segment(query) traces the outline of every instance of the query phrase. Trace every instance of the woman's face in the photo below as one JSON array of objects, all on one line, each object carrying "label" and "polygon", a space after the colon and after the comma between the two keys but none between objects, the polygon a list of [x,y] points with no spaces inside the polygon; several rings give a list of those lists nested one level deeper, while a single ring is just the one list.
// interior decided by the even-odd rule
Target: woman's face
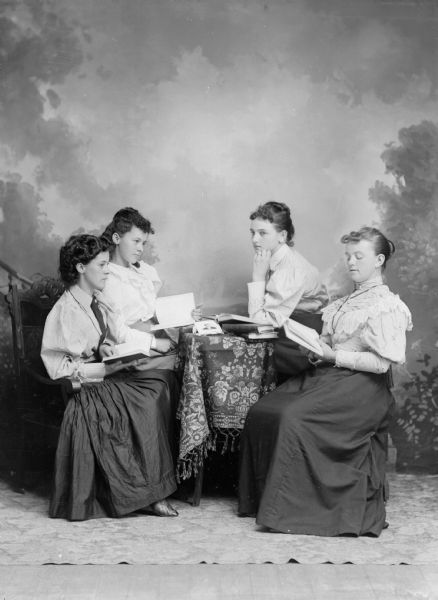
[{"label": "woman's face", "polygon": [[149,234],[144,232],[134,225],[131,230],[122,235],[115,233],[113,235],[113,241],[115,244],[115,250],[112,260],[116,263],[128,267],[128,266],[137,262],[141,259]]},{"label": "woman's face", "polygon": [[273,223],[267,220],[259,219],[250,220],[250,231],[252,244],[256,252],[260,250],[267,250],[273,253],[283,244],[285,243],[287,235],[286,231],[278,231]]},{"label": "woman's face", "polygon": [[80,264],[77,265],[77,269],[79,273],[79,279],[78,283],[80,287],[91,294],[98,290],[102,291],[109,273],[108,263],[109,263],[109,251],[105,251],[100,253],[86,265]]},{"label": "woman's face", "polygon": [[346,244],[345,251],[346,262],[350,277],[355,283],[362,283],[381,274],[381,268],[384,262],[384,255],[380,254],[376,255],[373,243],[368,240],[361,240],[353,244],[352,242]]}]

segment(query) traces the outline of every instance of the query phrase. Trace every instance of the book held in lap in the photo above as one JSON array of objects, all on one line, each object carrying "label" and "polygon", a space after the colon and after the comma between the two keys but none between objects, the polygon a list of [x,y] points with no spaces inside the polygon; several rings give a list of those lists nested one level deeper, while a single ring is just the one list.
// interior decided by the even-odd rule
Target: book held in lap
[{"label": "book held in lap", "polygon": [[317,331],[298,322],[288,318],[284,325],[284,330],[286,337],[290,339],[299,345],[311,351],[320,356],[324,355],[319,340],[319,335]]},{"label": "book held in lap", "polygon": [[147,353],[142,349],[138,348],[138,346],[134,344],[128,342],[126,343],[116,344],[114,347],[114,354],[111,356],[107,356],[102,359],[102,362],[106,364],[113,364],[119,362],[125,363],[129,363],[138,360],[148,359],[149,357]]}]

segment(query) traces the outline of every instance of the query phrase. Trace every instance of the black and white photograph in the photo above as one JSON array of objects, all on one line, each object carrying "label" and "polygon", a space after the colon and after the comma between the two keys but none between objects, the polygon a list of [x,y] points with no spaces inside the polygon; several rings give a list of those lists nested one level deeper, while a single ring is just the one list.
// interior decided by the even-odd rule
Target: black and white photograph
[{"label": "black and white photograph", "polygon": [[438,600],[438,0],[0,0],[0,600],[282,600]]}]

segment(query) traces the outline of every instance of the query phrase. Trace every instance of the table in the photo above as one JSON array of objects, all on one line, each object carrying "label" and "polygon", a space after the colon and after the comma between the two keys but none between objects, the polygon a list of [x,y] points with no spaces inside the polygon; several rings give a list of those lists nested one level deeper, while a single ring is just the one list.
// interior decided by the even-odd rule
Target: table
[{"label": "table", "polygon": [[177,414],[180,424],[180,436],[177,472],[179,480],[186,479],[197,474],[209,452],[216,449],[217,441],[220,436],[223,452],[228,448],[232,451],[238,447],[236,443],[243,427],[248,410],[260,398],[276,388],[276,374],[273,362],[273,340],[248,340],[231,334],[203,336],[182,332],[180,340],[178,362],[179,369],[182,374],[182,389]]}]

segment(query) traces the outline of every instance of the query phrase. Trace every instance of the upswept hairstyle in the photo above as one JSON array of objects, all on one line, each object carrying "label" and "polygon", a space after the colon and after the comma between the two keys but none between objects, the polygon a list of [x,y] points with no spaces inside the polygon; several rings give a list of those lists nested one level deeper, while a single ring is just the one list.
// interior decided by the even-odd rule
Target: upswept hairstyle
[{"label": "upswept hairstyle", "polygon": [[80,264],[86,265],[102,252],[108,250],[108,246],[105,241],[93,235],[86,234],[72,235],[60,249],[59,264],[59,272],[62,280],[68,288],[77,283],[79,276],[76,266]]},{"label": "upswept hairstyle", "polygon": [[387,262],[395,252],[395,247],[392,241],[387,238],[381,231],[376,228],[367,226],[363,226],[357,231],[352,231],[348,234],[343,235],[341,238],[341,243],[345,244],[350,243],[357,243],[363,240],[372,241],[376,255],[382,254],[385,258],[385,260],[382,266],[382,270],[384,270]]},{"label": "upswept hairstyle", "polygon": [[272,201],[270,201],[262,205],[259,205],[257,209],[250,214],[250,220],[260,219],[261,220],[266,220],[272,223],[278,232],[285,230],[287,233],[287,241],[288,245],[293,246],[293,238],[295,233],[295,229],[292,220],[289,207],[286,204]]},{"label": "upswept hairstyle", "polygon": [[113,234],[117,233],[121,236],[130,231],[134,226],[136,227],[145,233],[154,234],[155,232],[150,221],[141,215],[138,210],[131,207],[125,207],[116,212],[112,220],[105,229],[101,236],[107,245],[111,253],[114,249]]}]

